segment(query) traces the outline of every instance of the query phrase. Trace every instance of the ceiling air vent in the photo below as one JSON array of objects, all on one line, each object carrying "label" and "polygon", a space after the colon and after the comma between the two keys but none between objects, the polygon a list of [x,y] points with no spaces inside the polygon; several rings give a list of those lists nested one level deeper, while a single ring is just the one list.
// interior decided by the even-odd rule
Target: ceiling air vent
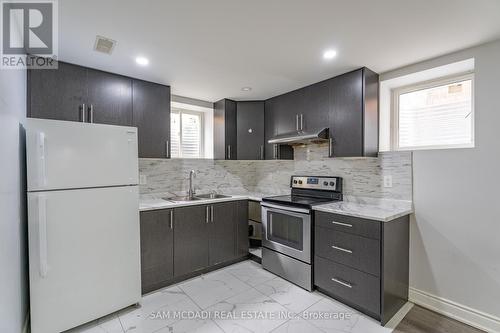
[{"label": "ceiling air vent", "polygon": [[102,36],[97,35],[94,47],[94,50],[100,52],[107,54],[111,54],[117,42],[113,40]]}]

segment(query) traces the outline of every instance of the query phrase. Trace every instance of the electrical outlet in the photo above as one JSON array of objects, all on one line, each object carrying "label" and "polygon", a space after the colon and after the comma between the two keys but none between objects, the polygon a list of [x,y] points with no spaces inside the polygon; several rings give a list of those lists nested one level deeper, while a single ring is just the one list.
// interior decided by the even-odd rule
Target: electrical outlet
[{"label": "electrical outlet", "polygon": [[392,175],[385,175],[384,178],[384,187],[387,188],[392,188],[393,184],[392,183]]},{"label": "electrical outlet", "polygon": [[147,183],[147,176],[142,174],[139,177],[139,181],[140,185],[146,185]]}]

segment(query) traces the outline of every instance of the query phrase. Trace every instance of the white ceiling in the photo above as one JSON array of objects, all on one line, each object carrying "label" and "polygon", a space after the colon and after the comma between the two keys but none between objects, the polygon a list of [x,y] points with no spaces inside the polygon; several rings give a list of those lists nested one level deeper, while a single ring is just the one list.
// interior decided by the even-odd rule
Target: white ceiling
[{"label": "white ceiling", "polygon": [[[174,94],[211,101],[227,97],[237,99],[265,99],[339,74],[365,65],[379,73],[443,54],[500,38],[500,0],[262,0],[59,0],[59,56],[61,60],[170,85]],[[97,34],[119,41],[111,56],[92,51]],[[323,60],[322,52],[330,47],[338,51],[337,58],[328,62]],[[148,67],[138,67],[133,59],[140,55],[150,58]],[[243,86],[253,87],[251,92],[240,91]]]}]

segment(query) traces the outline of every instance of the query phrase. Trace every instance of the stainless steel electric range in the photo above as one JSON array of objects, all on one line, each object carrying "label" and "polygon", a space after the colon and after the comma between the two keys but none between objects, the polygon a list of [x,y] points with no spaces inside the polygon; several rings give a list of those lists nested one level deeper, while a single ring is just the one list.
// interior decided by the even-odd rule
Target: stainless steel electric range
[{"label": "stainless steel electric range", "polygon": [[342,178],[338,177],[312,176],[292,176],[290,184],[291,190],[291,195],[267,197],[262,199],[262,223],[263,229],[262,246],[262,264],[264,268],[307,290],[312,290],[312,233],[313,219],[312,208],[316,205],[337,201],[342,201]]}]

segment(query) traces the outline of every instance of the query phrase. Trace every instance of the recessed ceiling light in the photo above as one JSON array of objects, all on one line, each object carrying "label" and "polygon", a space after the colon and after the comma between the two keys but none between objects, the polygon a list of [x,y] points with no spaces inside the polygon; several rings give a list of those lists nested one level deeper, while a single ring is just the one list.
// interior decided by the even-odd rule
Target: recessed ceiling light
[{"label": "recessed ceiling light", "polygon": [[241,89],[241,90],[247,92],[252,90],[252,88],[250,87],[244,87],[242,88]]},{"label": "recessed ceiling light", "polygon": [[138,57],[134,60],[136,60],[136,63],[142,66],[145,66],[149,64],[149,60],[147,58],[143,57]]},{"label": "recessed ceiling light", "polygon": [[328,60],[332,59],[336,57],[337,53],[335,50],[333,50],[329,49],[331,50],[326,50],[323,54],[323,58],[327,60]]}]

